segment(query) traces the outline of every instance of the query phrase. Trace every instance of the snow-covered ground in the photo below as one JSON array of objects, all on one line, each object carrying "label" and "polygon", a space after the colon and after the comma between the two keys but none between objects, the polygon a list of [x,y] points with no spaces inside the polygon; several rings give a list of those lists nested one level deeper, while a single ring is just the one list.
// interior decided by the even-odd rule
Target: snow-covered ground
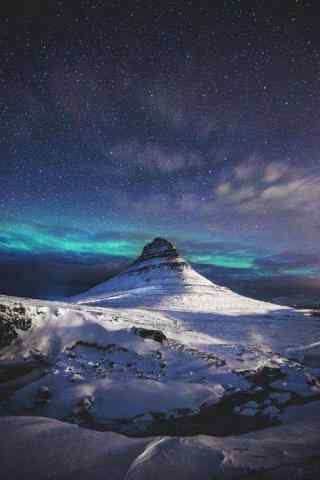
[{"label": "snow-covered ground", "polygon": [[5,440],[0,443],[0,461],[2,478],[13,480],[35,479],[40,480],[58,479],[63,480],[105,479],[114,480],[193,480],[197,479],[206,480],[244,479],[279,480],[289,479],[312,480],[319,479],[320,467],[319,451],[320,435],[319,415],[307,417],[292,424],[275,427],[237,437],[211,437],[202,435],[194,437],[159,437],[134,439],[110,432],[100,432],[89,430],[55,420],[38,417],[8,417],[0,418],[0,437]]},{"label": "snow-covered ground", "polygon": [[160,239],[146,246],[141,257],[125,272],[83,294],[63,302],[51,302],[4,297],[0,297],[0,312],[7,325],[14,324],[14,333],[7,346],[0,350],[1,397],[0,410],[4,414],[34,415],[45,416],[102,429],[109,429],[131,434],[166,432],[211,433],[238,433],[281,421],[293,405],[302,405],[320,399],[320,323],[318,318],[305,316],[293,309],[243,297],[204,278],[182,259],[171,244]]},{"label": "snow-covered ground", "polygon": [[[62,302],[53,302],[0,296],[0,416],[23,415],[52,418],[99,430],[110,430],[131,435],[192,435],[204,433],[211,435],[236,435],[276,424],[286,424],[319,415],[320,385],[320,323],[318,317],[309,316],[293,309],[243,297],[204,278],[182,259],[170,243],[160,239],[146,246],[142,254],[130,268],[116,277],[82,294]],[[217,455],[217,466],[221,464],[220,453],[213,453],[217,440],[205,439],[194,440],[157,441],[149,448],[146,443],[136,443],[144,454],[134,453],[137,457],[126,478],[156,478],[152,459],[167,456],[170,450],[182,452],[179,462],[188,457],[190,448],[202,455]],[[181,478],[189,478],[181,468]],[[18,424],[12,419],[13,432]]]}]

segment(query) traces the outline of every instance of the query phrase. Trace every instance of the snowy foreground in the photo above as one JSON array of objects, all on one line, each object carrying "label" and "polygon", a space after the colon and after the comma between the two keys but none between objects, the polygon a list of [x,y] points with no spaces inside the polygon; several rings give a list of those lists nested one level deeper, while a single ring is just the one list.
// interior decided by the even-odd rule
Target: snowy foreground
[{"label": "snowy foreground", "polygon": [[84,480],[90,479],[135,480],[192,480],[257,479],[255,480],[317,479],[320,471],[319,450],[319,437],[320,424],[319,417],[315,413],[314,417],[289,425],[271,428],[235,437],[220,438],[201,435],[194,437],[166,437],[133,439],[111,432],[97,432],[54,420],[37,417],[8,417],[0,418],[0,437],[6,440],[1,444],[0,453],[1,472],[5,472],[4,478],[15,480],[35,479]]},{"label": "snowy foreground", "polygon": [[[266,478],[316,478],[317,463],[315,449],[320,442],[320,318],[305,315],[293,309],[245,298],[202,277],[185,262],[169,242],[159,239],[146,246],[140,257],[123,273],[83,294],[63,302],[49,302],[0,296],[0,432],[1,438],[0,455],[5,457],[5,470],[9,479],[20,478],[19,469],[9,451],[19,448],[30,472],[37,478],[101,478],[108,469],[108,478],[201,478],[254,478],[255,473],[266,470]],[[62,461],[66,444],[71,454]],[[32,465],[28,464],[28,455],[36,458]],[[130,435],[141,438],[128,438],[118,434]],[[292,475],[301,470],[301,476]]]}]

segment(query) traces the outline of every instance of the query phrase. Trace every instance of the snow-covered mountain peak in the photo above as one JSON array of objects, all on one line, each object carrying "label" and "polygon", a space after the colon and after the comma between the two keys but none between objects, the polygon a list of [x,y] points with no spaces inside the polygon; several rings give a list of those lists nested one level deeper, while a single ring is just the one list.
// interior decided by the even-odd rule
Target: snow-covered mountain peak
[{"label": "snow-covered mountain peak", "polygon": [[163,238],[158,237],[151,242],[145,245],[140,256],[128,266],[128,268],[109,280],[100,284],[86,292],[70,299],[80,303],[96,303],[109,305],[119,301],[124,303],[149,302],[152,297],[152,303],[162,303],[170,298],[183,295],[188,289],[188,293],[199,288],[214,286],[210,281],[195,271],[192,267],[184,258],[180,256],[174,244]]},{"label": "snow-covered mountain peak", "polygon": [[209,312],[230,315],[249,313],[267,312],[273,310],[277,310],[281,307],[247,298],[237,294],[225,287],[215,284],[196,271],[184,258],[180,256],[175,246],[169,241],[163,238],[156,238],[143,248],[141,255],[126,269],[114,277],[81,294],[68,299],[72,302],[90,304],[101,306],[121,308],[149,308],[161,310],[175,310],[194,312]]},{"label": "snow-covered mountain peak", "polygon": [[163,238],[157,237],[151,242],[145,245],[141,254],[136,261],[137,262],[143,261],[159,257],[160,258],[175,258],[179,256],[176,248],[173,243]]},{"label": "snow-covered mountain peak", "polygon": [[[160,279],[148,277],[150,282],[152,280],[158,282],[158,280],[163,281],[163,272],[169,270],[177,272],[175,273],[181,272],[186,269],[191,270],[191,266],[179,254],[174,244],[163,238],[157,237],[151,242],[145,245],[140,256],[130,265],[130,267],[119,275],[136,273],[140,275],[147,272],[155,271],[152,277],[158,276],[160,270]],[[181,279],[181,274],[177,278]]]}]

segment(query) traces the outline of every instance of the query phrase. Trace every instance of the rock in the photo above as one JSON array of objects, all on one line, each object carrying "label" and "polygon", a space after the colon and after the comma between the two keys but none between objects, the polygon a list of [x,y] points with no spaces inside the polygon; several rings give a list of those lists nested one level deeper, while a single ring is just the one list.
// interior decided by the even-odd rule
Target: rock
[{"label": "rock", "polygon": [[0,311],[0,348],[10,345],[12,341],[16,339],[18,336],[17,330],[25,331],[29,329],[32,323],[31,318],[28,317],[25,307],[21,305],[15,305],[12,307],[2,304]]},{"label": "rock", "polygon": [[258,412],[257,409],[251,408],[243,408],[245,409],[241,409],[239,413],[242,415],[249,416],[253,416],[257,415]]},{"label": "rock", "polygon": [[290,400],[292,397],[290,393],[288,392],[272,392],[269,397],[277,403],[281,405],[283,405],[290,401]]},{"label": "rock", "polygon": [[94,398],[93,396],[89,396],[81,400],[80,404],[82,407],[83,408],[87,410],[91,408],[92,408],[94,402]]},{"label": "rock", "polygon": [[33,358],[35,360],[38,362],[44,362],[45,360],[45,355],[37,349],[32,349],[31,351],[30,349],[30,354]]},{"label": "rock", "polygon": [[52,394],[49,387],[47,386],[41,386],[38,391],[38,396],[40,400],[48,401],[50,398]]},{"label": "rock", "polygon": [[84,421],[89,421],[92,417],[90,410],[91,411],[93,407],[94,403],[94,398],[93,396],[89,396],[80,400],[80,401],[74,409],[73,411],[73,415],[79,420]]},{"label": "rock", "polygon": [[286,374],[283,380],[279,380],[272,382],[271,387],[276,390],[284,392],[290,392],[304,399],[309,398],[318,397],[320,394],[320,389],[317,385],[317,379],[311,375],[300,370],[297,370],[293,368],[287,368],[285,371]]},{"label": "rock", "polygon": [[280,412],[279,409],[272,405],[267,407],[262,410],[262,414],[264,415],[272,418],[277,417]]},{"label": "rock", "polygon": [[21,305],[16,305],[18,306],[14,306],[12,310],[15,313],[19,315],[25,315],[26,311],[25,307],[24,307]]},{"label": "rock", "polygon": [[[173,270],[177,272],[181,272],[190,267],[188,263],[180,256],[175,246],[170,242],[162,238],[156,238],[144,247],[141,255],[130,265],[130,275],[150,272],[150,273],[155,269],[161,268],[162,271]],[[150,281],[152,277],[152,274],[150,278],[145,278],[146,283]]]},{"label": "rock", "polygon": [[263,387],[261,386],[256,386],[254,389],[255,392],[262,392],[263,391]]},{"label": "rock", "polygon": [[64,351],[64,352],[68,358],[74,358],[76,357],[76,353],[73,349],[72,347],[66,347]]},{"label": "rock", "polygon": [[243,407],[248,408],[258,409],[259,408],[259,404],[255,401],[251,401],[247,402],[247,403],[243,405]]},{"label": "rock", "polygon": [[306,382],[310,385],[314,387],[320,388],[320,381],[314,376],[309,373],[306,373],[305,376]]},{"label": "rock", "polygon": [[173,258],[179,256],[175,246],[169,241],[162,238],[158,237],[144,247],[142,253],[138,258],[137,261],[143,261],[151,259],[157,257]]},{"label": "rock", "polygon": [[76,373],[71,377],[71,381],[74,382],[79,382],[83,380],[84,380],[84,378],[81,374],[77,373]]},{"label": "rock", "polygon": [[259,368],[254,371],[246,371],[242,373],[245,377],[248,380],[259,386],[269,386],[271,382],[277,381],[285,378],[286,375],[282,372],[280,368],[275,368],[266,366],[262,366],[264,367]]},{"label": "rock", "polygon": [[133,327],[133,333],[143,338],[149,338],[160,343],[164,343],[162,342],[168,339],[167,338],[163,332],[159,330],[147,329],[140,327]]},{"label": "rock", "polygon": [[100,377],[105,378],[107,376],[107,372],[105,368],[101,367],[99,367],[98,369],[97,367],[96,373],[97,377]]},{"label": "rock", "polygon": [[18,335],[13,325],[8,322],[6,318],[2,315],[0,313],[0,348],[2,348],[10,344]]}]

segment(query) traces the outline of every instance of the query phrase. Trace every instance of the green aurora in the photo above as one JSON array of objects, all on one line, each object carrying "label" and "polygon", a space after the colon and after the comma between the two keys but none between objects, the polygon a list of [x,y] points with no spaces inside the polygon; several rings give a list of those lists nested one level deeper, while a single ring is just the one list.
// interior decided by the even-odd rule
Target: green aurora
[{"label": "green aurora", "polygon": [[[139,255],[144,244],[151,240],[150,236],[133,238],[130,231],[127,232],[127,239],[122,238],[125,233],[122,229],[120,236],[113,232],[110,239],[106,240],[108,234],[102,235],[93,233],[89,234],[82,230],[60,228],[38,225],[22,224],[0,224],[0,255],[9,256],[27,256],[42,255],[67,256],[73,258],[75,262],[84,259],[88,260],[93,259],[120,258],[130,260]],[[273,254],[264,252],[259,254],[245,246],[241,249],[235,249],[230,246],[229,250],[222,251],[213,240],[210,254],[206,246],[206,253],[196,252],[196,247],[188,247],[183,250],[184,255],[190,262],[195,264],[243,271],[253,277],[284,276],[311,277],[320,274],[319,266],[291,267],[287,264],[278,266],[275,260],[273,268],[260,265],[261,260],[273,258]]]},{"label": "green aurora", "polygon": [[24,225],[1,225],[0,244],[0,249],[4,252],[27,253],[49,253],[62,254],[85,255],[102,255],[126,257],[132,257],[138,254],[139,250],[139,246],[135,241],[117,240],[98,240],[87,238],[82,238],[78,234],[67,232],[62,235],[56,235],[47,231],[43,231],[32,226]]},{"label": "green aurora", "polygon": [[255,257],[244,252],[244,253],[239,252],[237,253],[229,252],[231,253],[227,255],[223,254],[201,255],[191,255],[187,257],[191,262],[209,265],[213,265],[227,268],[248,269],[255,269]]}]

